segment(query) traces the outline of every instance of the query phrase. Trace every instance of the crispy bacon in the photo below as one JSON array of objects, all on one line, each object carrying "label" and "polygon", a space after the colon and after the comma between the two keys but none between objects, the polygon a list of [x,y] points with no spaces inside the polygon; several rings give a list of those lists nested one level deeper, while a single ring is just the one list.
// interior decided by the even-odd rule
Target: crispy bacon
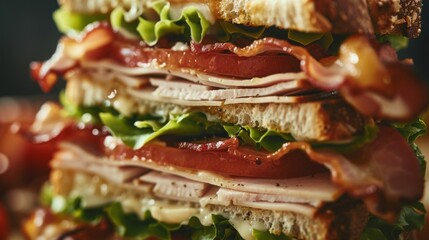
[{"label": "crispy bacon", "polygon": [[104,23],[97,23],[87,26],[77,39],[72,39],[65,37],[61,39],[54,54],[49,60],[42,63],[40,62],[32,62],[30,66],[31,75],[39,84],[44,92],[49,92],[55,84],[57,82],[58,76],[62,76],[71,70],[79,68],[79,60],[84,58],[97,59],[103,58],[108,52],[107,50],[114,39],[114,35],[112,30],[108,24]]},{"label": "crispy bacon", "polygon": [[49,71],[46,73],[42,73],[42,71],[43,63],[39,62],[32,62],[30,65],[30,72],[32,79],[36,80],[39,84],[42,90],[46,93],[50,92],[52,88],[56,83],[58,79],[58,74],[51,72],[53,71]]},{"label": "crispy bacon", "polygon": [[92,141],[97,142],[98,137],[103,137],[108,135],[108,131],[105,127],[92,124],[76,123],[74,119],[67,117],[61,113],[61,107],[57,104],[50,102],[46,102],[40,109],[35,118],[35,120],[31,125],[19,123],[14,124],[11,129],[15,133],[19,134],[25,138],[31,143],[38,144],[74,139],[88,139],[88,143]]}]

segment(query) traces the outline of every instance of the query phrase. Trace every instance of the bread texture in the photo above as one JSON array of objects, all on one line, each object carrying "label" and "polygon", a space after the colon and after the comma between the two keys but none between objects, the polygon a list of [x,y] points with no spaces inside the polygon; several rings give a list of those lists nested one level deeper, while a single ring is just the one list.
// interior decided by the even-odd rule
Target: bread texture
[{"label": "bread texture", "polygon": [[217,5],[216,12],[219,18],[228,21],[240,24],[262,26],[260,25],[275,26],[285,29],[290,29],[307,32],[321,32],[348,33],[366,33],[371,34],[374,32],[366,6],[365,0],[301,0],[297,1],[293,0],[277,0],[271,1],[249,0],[222,0]]},{"label": "bread texture", "polygon": [[376,25],[378,29],[378,33],[383,34],[402,34],[406,36],[413,37],[418,37],[421,32],[421,22],[422,0],[367,0],[369,9],[372,17],[374,25]]},{"label": "bread texture", "polygon": [[338,240],[343,239],[358,240],[368,220],[369,214],[365,207],[362,203],[354,201],[346,201],[347,203],[338,202],[332,205],[332,209],[326,209],[315,216],[311,217],[290,212],[279,212],[267,210],[259,210],[236,206],[231,206],[227,207],[221,206],[210,206],[214,212],[237,215],[247,220],[256,221],[261,221],[271,226],[270,231],[278,234],[283,233],[288,236],[293,236],[297,239],[328,240]]},{"label": "bread texture", "polygon": [[249,104],[227,105],[220,107],[210,107],[203,111],[219,117],[221,121],[235,124],[246,125],[290,133],[298,140],[316,140],[320,141],[329,140],[338,140],[351,138],[362,130],[365,122],[365,118],[340,99],[328,100],[296,104],[279,104],[275,103],[261,104]]},{"label": "bread texture", "polygon": [[[410,37],[417,37],[420,33],[421,23],[420,19],[422,0],[273,0],[269,1],[261,0],[169,0],[171,4],[196,3],[207,3],[215,17],[222,20],[253,26],[275,26],[279,28],[296,30],[306,32],[331,32],[339,34],[350,34],[357,33],[372,34],[376,33],[383,34],[403,34]],[[133,7],[132,0],[59,0],[60,4],[72,11],[86,13],[106,13],[119,6],[129,9]],[[144,7],[154,0],[139,0],[135,6]]]}]

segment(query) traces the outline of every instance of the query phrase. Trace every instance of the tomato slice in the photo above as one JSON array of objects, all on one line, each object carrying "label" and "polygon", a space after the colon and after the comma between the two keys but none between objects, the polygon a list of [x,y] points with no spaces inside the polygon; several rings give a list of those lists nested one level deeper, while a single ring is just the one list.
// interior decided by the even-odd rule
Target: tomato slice
[{"label": "tomato slice", "polygon": [[148,144],[140,149],[135,150],[123,144],[119,144],[113,148],[105,148],[105,154],[118,160],[126,160],[138,158],[141,161],[148,161],[167,166],[171,166],[195,170],[202,170],[224,175],[243,177],[262,178],[291,178],[312,175],[326,170],[323,166],[311,161],[305,153],[301,151],[293,151],[282,157],[280,160],[272,161],[260,159],[252,160],[246,158],[235,156],[227,151],[218,151],[214,150],[204,151],[197,151],[189,149],[183,149],[155,144]]},{"label": "tomato slice", "polygon": [[1,204],[0,205],[0,236],[4,236],[6,239],[8,235],[9,237],[10,228],[8,219],[7,214],[5,210]]},{"label": "tomato slice", "polygon": [[[117,144],[114,148],[105,146],[103,143],[107,133],[93,126],[87,126],[79,130],[74,126],[70,126],[63,129],[61,134],[50,140],[55,142],[62,141],[70,141],[76,143],[86,150],[98,156],[103,155],[110,157],[119,161],[125,161],[137,158],[141,161],[146,161],[165,166],[170,166],[188,169],[207,171],[223,175],[258,178],[291,178],[310,175],[321,172],[326,170],[323,166],[313,161],[303,152],[299,150],[289,152],[277,160],[270,160],[263,157],[266,153],[243,147],[238,147],[238,140],[230,139],[225,139],[221,140],[217,139],[203,143],[179,143],[178,147],[159,145],[161,144],[147,144],[140,149],[135,150],[123,144]],[[236,155],[231,149],[237,150],[246,154]]]},{"label": "tomato slice", "polygon": [[151,63],[155,61],[160,64],[164,65],[169,69],[173,69],[186,68],[196,70],[207,73],[240,78],[245,78],[262,77],[277,73],[296,72],[300,72],[300,62],[294,57],[290,55],[263,55],[251,57],[240,57],[232,53],[220,53],[216,52],[202,53],[195,53],[190,50],[184,51],[174,51],[170,49],[160,49],[142,48],[138,45],[123,42],[119,41],[114,43],[111,50],[111,58],[123,65],[129,67],[136,67],[143,64]]},{"label": "tomato slice", "polygon": [[[242,78],[264,77],[270,75],[278,73],[297,72],[301,71],[300,65],[300,61],[292,55],[284,54],[267,53],[250,57],[240,57],[233,53],[225,51],[221,52],[217,51],[203,52],[196,50],[189,49],[184,51],[175,51],[168,48],[151,48],[143,46],[140,41],[132,41],[116,36],[111,46],[109,54],[105,57],[110,58],[127,67],[136,67],[140,65],[156,62],[168,69],[173,69],[186,68],[212,74]],[[315,44],[307,46],[307,50],[317,59],[328,56],[321,46]]]}]

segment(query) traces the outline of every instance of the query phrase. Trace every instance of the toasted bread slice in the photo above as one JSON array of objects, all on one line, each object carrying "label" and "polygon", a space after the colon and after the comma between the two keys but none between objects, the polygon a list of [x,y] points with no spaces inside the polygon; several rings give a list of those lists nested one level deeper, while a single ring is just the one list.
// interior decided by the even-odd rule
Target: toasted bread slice
[{"label": "toasted bread slice", "polygon": [[[291,29],[306,32],[331,32],[341,34],[363,33],[368,34],[378,33],[383,34],[403,34],[410,37],[416,37],[420,34],[421,22],[420,18],[422,2],[421,0],[305,0],[273,0],[269,1],[261,0],[169,0],[172,4],[195,3],[208,4],[214,16],[219,19],[236,23],[254,26],[274,26],[285,29]],[[154,0],[140,0],[136,1],[126,0],[58,0],[61,4],[72,11],[84,13],[109,12],[117,6],[121,6],[127,9],[133,8],[138,10]]]}]

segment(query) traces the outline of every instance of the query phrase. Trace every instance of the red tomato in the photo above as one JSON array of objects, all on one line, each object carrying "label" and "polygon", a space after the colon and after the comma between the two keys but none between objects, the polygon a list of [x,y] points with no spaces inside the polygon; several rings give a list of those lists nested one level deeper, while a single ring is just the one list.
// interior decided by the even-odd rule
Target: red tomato
[{"label": "red tomato", "polygon": [[10,229],[9,229],[10,227],[8,223],[8,220],[7,215],[2,205],[0,205],[0,236],[6,237],[9,236]]},{"label": "red tomato", "polygon": [[143,161],[150,161],[162,165],[179,167],[197,170],[203,170],[225,175],[245,177],[264,178],[289,178],[305,176],[320,172],[325,171],[325,168],[309,159],[307,155],[301,151],[293,151],[282,157],[279,161],[259,160],[251,160],[241,157],[235,156],[226,151],[198,151],[152,144],[148,144],[138,150],[134,150],[124,145],[118,145],[113,149],[106,148],[106,154],[112,156],[116,159],[132,159],[136,157]]},{"label": "red tomato", "polygon": [[154,59],[159,63],[165,64],[168,69],[187,68],[197,70],[208,73],[242,78],[262,77],[277,73],[294,72],[300,71],[300,62],[294,57],[290,55],[261,55],[250,57],[240,57],[231,53],[221,53],[217,52],[201,53],[192,52],[191,50],[183,51],[175,51],[168,49],[146,48],[142,47],[135,42],[126,42],[119,39],[113,45],[111,49],[111,57],[121,64],[130,67],[135,67],[141,64],[153,62]]}]

